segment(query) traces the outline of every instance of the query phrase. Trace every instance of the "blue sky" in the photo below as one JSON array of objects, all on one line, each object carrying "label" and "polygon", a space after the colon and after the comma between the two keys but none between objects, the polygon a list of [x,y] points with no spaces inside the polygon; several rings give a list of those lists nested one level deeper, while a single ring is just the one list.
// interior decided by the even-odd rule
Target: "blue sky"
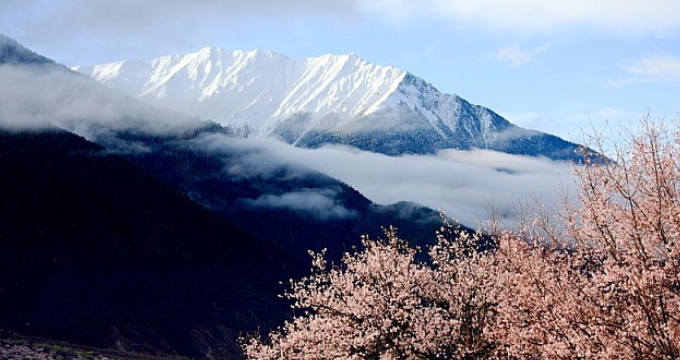
[{"label": "blue sky", "polygon": [[148,59],[168,54],[192,52],[209,45],[235,50],[267,49],[293,57],[309,57],[353,52],[373,63],[401,68],[425,79],[443,92],[458,94],[473,103],[486,106],[519,125],[553,133],[571,140],[579,140],[582,129],[603,129],[607,121],[614,127],[635,123],[649,111],[654,118],[677,119],[680,107],[680,0],[581,0],[559,1],[529,0],[143,0],[0,0],[0,31],[38,52],[67,65],[89,65],[128,59]]}]

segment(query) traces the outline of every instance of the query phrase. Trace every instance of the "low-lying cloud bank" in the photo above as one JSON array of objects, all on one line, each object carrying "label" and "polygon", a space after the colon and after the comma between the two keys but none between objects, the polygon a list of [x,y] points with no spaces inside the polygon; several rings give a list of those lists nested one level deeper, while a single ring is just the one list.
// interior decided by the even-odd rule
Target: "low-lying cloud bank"
[{"label": "low-lying cloud bank", "polygon": [[[474,226],[489,220],[493,209],[494,216],[512,222],[537,199],[546,204],[553,204],[565,191],[569,192],[574,187],[570,164],[541,158],[525,157],[484,150],[463,151],[453,150],[442,151],[435,156],[416,155],[392,157],[341,146],[329,146],[318,149],[307,149],[299,148],[271,139],[237,139],[220,135],[210,135],[197,140],[196,144],[206,150],[237,152],[240,157],[238,172],[263,176],[282,176],[282,172],[272,171],[283,164],[301,171],[318,171],[343,181],[359,191],[373,201],[382,204],[388,204],[400,201],[413,201],[434,209],[441,209],[448,215],[468,225]],[[282,206],[292,199],[301,206],[305,206],[301,194],[291,194],[292,198],[258,199],[259,205]],[[285,176],[290,176],[295,171],[289,170]]]},{"label": "low-lying cloud bank", "polygon": [[248,204],[258,207],[273,208],[281,208],[288,209],[308,215],[322,221],[333,219],[341,219],[354,218],[360,215],[356,211],[348,209],[343,206],[337,200],[337,194],[330,189],[324,189],[320,190],[312,189],[302,189],[304,190],[290,192],[279,195],[269,194],[265,194],[254,200],[247,200]]},{"label": "low-lying cloud bank", "polygon": [[107,130],[139,130],[159,134],[183,130],[199,124],[199,120],[192,120],[185,116],[152,107],[132,98],[109,89],[89,78],[57,66],[0,65],[0,128],[21,129],[35,129],[55,126],[69,130],[88,138],[95,137],[98,131]]}]

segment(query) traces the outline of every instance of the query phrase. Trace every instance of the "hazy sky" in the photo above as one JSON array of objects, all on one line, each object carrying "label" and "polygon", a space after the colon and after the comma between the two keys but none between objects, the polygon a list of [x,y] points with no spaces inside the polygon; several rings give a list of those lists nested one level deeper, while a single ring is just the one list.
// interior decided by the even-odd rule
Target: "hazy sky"
[{"label": "hazy sky", "polygon": [[353,52],[373,63],[398,67],[423,78],[443,92],[458,94],[473,103],[487,106],[519,125],[557,134],[571,140],[578,140],[581,128],[602,128],[607,120],[614,124],[634,123],[649,110],[656,117],[677,118],[680,106],[680,0],[580,0],[558,1],[530,0],[122,0],[0,0],[0,31],[38,52],[67,65],[89,65],[127,59],[147,59],[169,54],[191,52],[210,45],[232,50],[268,49],[296,58]]}]

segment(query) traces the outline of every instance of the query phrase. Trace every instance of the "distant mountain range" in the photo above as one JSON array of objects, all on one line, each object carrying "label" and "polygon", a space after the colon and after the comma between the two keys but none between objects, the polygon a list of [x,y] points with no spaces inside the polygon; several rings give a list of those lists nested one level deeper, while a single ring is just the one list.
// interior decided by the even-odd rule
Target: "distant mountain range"
[{"label": "distant mountain range", "polygon": [[516,154],[548,157],[557,160],[578,159],[578,145],[549,134],[516,126],[488,108],[472,104],[456,95],[442,93],[426,81],[406,71],[372,64],[355,55],[326,55],[314,58],[294,59],[269,51],[228,51],[214,47],[206,47],[192,54],[171,55],[148,61],[125,61],[93,66],[75,66],[74,70],[92,77],[101,83],[156,106],[173,110],[180,113],[220,123],[240,135],[262,137],[273,136],[295,145],[314,148],[325,144],[346,144],[365,150],[392,155],[433,153],[442,149],[487,149]]},{"label": "distant mountain range", "polygon": [[[327,249],[331,261],[338,261],[342,253],[360,245],[361,234],[380,235],[380,226],[396,225],[404,237],[418,244],[431,243],[441,220],[437,212],[412,203],[376,205],[350,186],[321,173],[301,169],[257,153],[257,162],[250,158],[257,149],[239,149],[232,131],[218,124],[160,110],[108,88],[26,48],[15,41],[0,35],[0,89],[12,89],[0,95],[0,264],[0,330],[128,352],[199,358],[243,358],[237,343],[238,335],[279,326],[291,314],[288,302],[276,296],[284,291],[287,279],[301,277],[307,268],[309,250]],[[252,168],[261,162],[267,165],[266,171]]]}]

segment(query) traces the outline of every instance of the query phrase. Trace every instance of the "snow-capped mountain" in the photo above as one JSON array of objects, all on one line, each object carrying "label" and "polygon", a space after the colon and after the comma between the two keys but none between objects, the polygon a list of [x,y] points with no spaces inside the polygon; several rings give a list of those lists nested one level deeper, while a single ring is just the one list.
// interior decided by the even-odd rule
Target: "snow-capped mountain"
[{"label": "snow-capped mountain", "polygon": [[556,159],[573,158],[577,145],[547,134],[518,127],[485,107],[471,104],[458,96],[439,92],[434,86],[406,71],[372,64],[355,55],[328,55],[304,59],[294,59],[269,51],[229,51],[208,46],[197,52],[183,55],[171,55],[148,61],[126,61],[94,66],[79,66],[72,68],[107,85],[157,106],[220,123],[245,136],[276,136],[290,143],[302,146],[315,147],[328,143],[348,144],[362,149],[394,155],[408,153],[430,153],[447,148],[465,149],[476,148],[489,149],[518,154],[541,155]]}]

